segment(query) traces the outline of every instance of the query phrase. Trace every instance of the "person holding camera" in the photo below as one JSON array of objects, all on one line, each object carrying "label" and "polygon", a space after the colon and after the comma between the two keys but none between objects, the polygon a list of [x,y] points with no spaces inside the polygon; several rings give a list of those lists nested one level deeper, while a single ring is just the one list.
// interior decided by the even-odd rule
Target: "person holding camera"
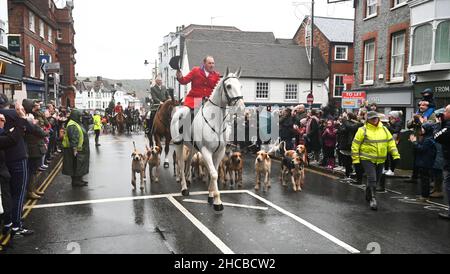
[{"label": "person holding camera", "polygon": [[[443,156],[444,160],[444,181],[446,188],[447,197],[449,202],[449,207],[450,205],[450,146],[450,105],[447,105],[443,114],[439,116],[440,123],[436,131],[435,130],[434,138],[436,142],[442,145]],[[438,215],[445,220],[450,220],[450,207],[448,213],[442,213]]]}]

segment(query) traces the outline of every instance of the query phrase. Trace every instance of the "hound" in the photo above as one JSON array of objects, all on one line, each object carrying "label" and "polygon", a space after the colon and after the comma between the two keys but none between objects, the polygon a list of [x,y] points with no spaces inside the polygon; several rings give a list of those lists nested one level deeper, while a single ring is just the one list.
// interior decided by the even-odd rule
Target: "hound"
[{"label": "hound", "polygon": [[261,176],[265,176],[264,185],[264,192],[267,192],[268,190],[271,186],[270,182],[271,164],[271,159],[268,153],[264,151],[260,151],[257,153],[257,157],[255,161],[256,182],[255,189],[257,191],[259,191],[261,183]]},{"label": "hound", "polygon": [[240,188],[244,187],[243,186],[242,173],[243,175],[243,160],[242,155],[240,152],[236,152],[231,155],[230,164],[230,180],[232,185],[235,184]]},{"label": "hound", "polygon": [[[147,146],[146,151],[147,156],[146,167],[148,164],[149,170],[149,175],[151,182],[159,183],[159,170],[161,159],[160,161],[161,149],[159,146],[154,146],[150,148],[148,147]],[[153,170],[155,167],[155,174],[153,174]]]},{"label": "hound", "polygon": [[131,163],[132,171],[132,185],[134,190],[136,190],[136,173],[140,173],[140,183],[141,181],[140,190],[144,190],[145,187],[144,182],[145,175],[146,161],[147,161],[146,156],[138,152],[135,147],[134,151],[131,155],[132,159],[132,165]]}]

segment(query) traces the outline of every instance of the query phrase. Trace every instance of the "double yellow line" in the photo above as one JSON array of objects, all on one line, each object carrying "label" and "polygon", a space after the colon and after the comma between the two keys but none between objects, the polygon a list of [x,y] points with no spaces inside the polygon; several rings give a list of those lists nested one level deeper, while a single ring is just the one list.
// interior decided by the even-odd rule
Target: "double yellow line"
[{"label": "double yellow line", "polygon": [[[55,178],[59,173],[62,168],[63,163],[63,159],[61,158],[59,162],[56,165],[54,169],[44,181],[38,189],[38,191],[43,192],[45,192],[50,185],[54,180]],[[36,204],[37,204],[38,200],[36,200],[28,199],[27,202],[24,207],[24,213],[22,219],[23,219],[27,218]],[[6,245],[7,245],[10,240],[10,235],[9,235],[3,239],[0,238],[1,245],[5,246]]]}]

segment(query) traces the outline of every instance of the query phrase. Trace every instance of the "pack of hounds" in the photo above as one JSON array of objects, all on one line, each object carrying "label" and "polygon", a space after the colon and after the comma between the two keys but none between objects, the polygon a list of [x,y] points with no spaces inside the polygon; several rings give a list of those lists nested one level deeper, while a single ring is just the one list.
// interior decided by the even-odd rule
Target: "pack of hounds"
[{"label": "pack of hounds", "polygon": [[[304,145],[300,145],[294,150],[286,150],[286,142],[277,142],[267,151],[257,151],[254,168],[256,178],[255,189],[257,192],[261,189],[266,193],[271,187],[271,180],[272,158],[276,158],[281,159],[281,168],[280,181],[283,187],[288,187],[290,183],[294,192],[301,192],[304,186],[305,180],[305,168],[308,164],[307,157],[307,151]],[[145,190],[146,171],[148,166],[150,180],[154,183],[159,183],[162,148],[156,146],[145,148],[145,153],[139,153],[134,142],[134,150],[132,154],[132,184],[134,191],[136,188],[136,174],[140,174],[140,189]],[[233,151],[232,146],[228,145],[226,151],[225,155],[219,166],[219,181],[224,189],[229,186],[243,188],[243,177],[244,161],[242,153]],[[206,183],[210,179],[207,167],[200,152],[193,155],[190,168],[186,166],[185,171],[190,182],[195,179]],[[185,145],[182,157],[183,161],[187,162],[189,155],[189,148]],[[180,182],[180,171],[178,165],[174,164],[174,172],[177,182]],[[177,156],[174,151],[173,158],[173,162],[177,163],[176,158]]]}]

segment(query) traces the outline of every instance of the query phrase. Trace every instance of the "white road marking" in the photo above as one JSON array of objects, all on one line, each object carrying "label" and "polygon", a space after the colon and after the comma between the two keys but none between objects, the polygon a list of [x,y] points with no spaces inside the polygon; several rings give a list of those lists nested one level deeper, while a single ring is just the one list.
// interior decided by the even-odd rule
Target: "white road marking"
[{"label": "white road marking", "polygon": [[448,210],[449,208],[450,207],[439,203],[436,203],[431,201],[427,201],[427,203],[437,206],[444,208]]},{"label": "white road marking", "polygon": [[[253,209],[266,211],[270,208],[266,207],[252,206],[240,204],[227,203],[225,202],[222,204],[225,206],[242,208]],[[183,202],[193,203],[202,204],[208,204],[208,201],[189,199],[184,199]]]},{"label": "white road marking", "polygon": [[184,207],[172,196],[168,197],[168,199],[172,204],[180,210],[189,220],[194,225],[224,254],[233,254],[235,253],[213,233],[194,216]]},{"label": "white road marking", "polygon": [[[143,196],[138,196],[128,197],[114,198],[91,200],[79,201],[58,203],[37,205],[31,206],[27,206],[23,209],[27,209],[31,208],[34,209],[51,208],[82,205],[95,204],[109,203],[129,201],[144,200],[155,199],[159,199],[171,197],[180,197],[183,195],[179,193],[174,193],[170,194],[153,195]],[[230,190],[226,191],[221,191],[222,194],[243,194],[248,193],[244,190]],[[210,193],[206,191],[200,192],[191,192],[190,195],[191,196],[207,195]]]},{"label": "white road marking", "polygon": [[326,238],[345,249],[350,252],[353,253],[360,253],[360,251],[353,247],[340,240],[328,233],[324,231],[310,223],[306,221],[294,214],[276,205],[269,201],[250,191],[247,191],[248,194],[265,203],[278,211],[300,223]]}]

